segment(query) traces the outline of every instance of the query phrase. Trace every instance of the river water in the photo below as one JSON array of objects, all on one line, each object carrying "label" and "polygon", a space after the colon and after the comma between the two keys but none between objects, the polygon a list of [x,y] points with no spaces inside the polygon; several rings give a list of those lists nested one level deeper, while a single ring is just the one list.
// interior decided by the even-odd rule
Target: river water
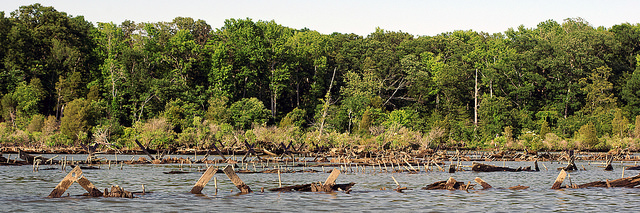
[{"label": "river water", "polygon": [[[219,192],[215,192],[213,179],[203,190],[203,196],[187,193],[203,173],[197,169],[206,165],[183,165],[182,170],[192,172],[184,174],[163,174],[168,171],[179,170],[180,165],[124,165],[121,171],[119,165],[109,169],[103,164],[100,170],[83,170],[83,174],[100,190],[117,184],[128,191],[141,192],[143,183],[148,193],[132,199],[122,198],[91,198],[79,196],[86,191],[75,182],[62,198],[45,198],[67,173],[60,170],[60,166],[41,166],[39,172],[32,172],[32,166],[0,166],[0,212],[113,212],[117,211],[130,212],[280,212],[284,211],[307,212],[380,212],[384,211],[413,212],[555,212],[563,211],[580,212],[640,212],[640,206],[636,204],[640,196],[640,188],[597,188],[553,190],[549,189],[558,174],[557,168],[564,164],[540,162],[541,172],[504,172],[478,173],[470,171],[457,172],[453,174],[438,171],[425,173],[423,169],[419,174],[373,172],[370,166],[365,171],[341,173],[336,183],[357,183],[349,194],[343,192],[329,193],[297,192],[260,192],[260,188],[278,188],[278,174],[238,174],[241,179],[253,189],[254,193],[242,195],[220,170],[215,176],[218,181]],[[570,178],[574,184],[617,179],[621,177],[623,164],[614,162],[614,171],[605,172],[599,163],[578,161],[577,166],[588,170],[570,172]],[[492,185],[495,189],[460,191],[434,190],[419,189],[431,183],[445,180],[450,177],[465,183],[479,177]],[[325,181],[329,173],[313,173],[282,173],[281,178],[283,186]],[[495,162],[484,163],[515,168],[519,166],[532,166],[531,162]],[[401,193],[391,190],[396,187],[392,176],[402,185],[410,189]],[[505,188],[518,185],[531,186],[525,190],[510,190]],[[68,159],[84,159],[87,155],[69,155]],[[625,171],[625,177],[638,175],[639,171]],[[130,156],[118,156],[119,160],[132,158]],[[625,162],[624,165],[631,165],[635,162]],[[469,167],[472,162],[462,162]],[[50,167],[57,169],[51,170],[41,170]],[[115,156],[101,156],[111,159]],[[570,179],[564,179],[566,185]]]}]

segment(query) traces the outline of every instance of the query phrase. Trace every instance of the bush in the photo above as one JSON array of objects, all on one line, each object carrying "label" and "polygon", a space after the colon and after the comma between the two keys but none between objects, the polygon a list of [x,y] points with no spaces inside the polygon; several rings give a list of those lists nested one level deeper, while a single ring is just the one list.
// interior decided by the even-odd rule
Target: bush
[{"label": "bush", "polygon": [[29,132],[41,132],[44,125],[44,116],[40,114],[36,114],[32,116],[31,121],[28,126],[27,129]]},{"label": "bush", "polygon": [[283,118],[280,122],[279,127],[283,128],[284,127],[294,126],[299,127],[303,127],[306,121],[305,120],[306,111],[304,109],[300,109],[296,107]]},{"label": "bush", "polygon": [[596,131],[595,125],[591,122],[589,122],[581,127],[579,131],[579,140],[585,148],[590,149],[590,148],[594,148],[599,142]]}]

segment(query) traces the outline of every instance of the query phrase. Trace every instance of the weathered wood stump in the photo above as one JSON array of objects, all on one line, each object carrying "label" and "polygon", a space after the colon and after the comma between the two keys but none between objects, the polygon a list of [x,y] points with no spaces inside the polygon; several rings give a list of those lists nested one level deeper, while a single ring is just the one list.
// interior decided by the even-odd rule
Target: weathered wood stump
[{"label": "weathered wood stump", "polygon": [[116,185],[111,187],[111,191],[110,192],[108,188],[105,188],[104,195],[104,197],[115,197],[130,198],[134,198],[133,193],[125,190],[122,188]]},{"label": "weathered wood stump", "polygon": [[458,182],[454,179],[451,177],[446,181],[439,181],[422,188],[424,190],[462,190],[473,189],[471,186],[471,188],[463,182]]}]

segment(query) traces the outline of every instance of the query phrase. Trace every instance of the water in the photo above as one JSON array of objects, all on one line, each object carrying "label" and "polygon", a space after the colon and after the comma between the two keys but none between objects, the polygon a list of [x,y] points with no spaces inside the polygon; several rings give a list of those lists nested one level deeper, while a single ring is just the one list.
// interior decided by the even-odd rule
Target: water
[{"label": "water", "polygon": [[[624,212],[640,212],[640,206],[636,205],[640,194],[640,189],[616,188],[602,188],[549,190],[558,173],[556,168],[564,165],[540,161],[541,172],[507,172],[477,173],[469,171],[454,173],[434,172],[414,174],[400,173],[372,173],[370,166],[365,173],[342,173],[336,183],[356,182],[351,193],[273,192],[260,192],[261,186],[266,189],[278,187],[278,174],[238,174],[240,178],[252,188],[254,193],[242,195],[220,170],[217,174],[219,192],[215,193],[213,180],[204,188],[202,196],[187,193],[203,173],[196,170],[205,165],[183,165],[183,170],[193,172],[185,174],[163,174],[168,171],[179,170],[180,165],[124,165],[123,170],[113,164],[111,171],[103,164],[101,170],[83,170],[84,175],[101,190],[112,185],[118,185],[129,191],[141,191],[143,183],[148,191],[154,192],[133,199],[119,198],[91,198],[78,196],[86,191],[75,182],[67,192],[71,196],[53,199],[45,198],[66,174],[57,166],[41,166],[41,169],[52,167],[57,169],[32,172],[32,166],[0,166],[0,212],[60,212],[85,211],[110,212],[118,211],[133,212],[278,212],[286,211],[307,212],[316,211],[339,212],[378,212],[387,211],[410,212],[531,212],[539,211],[548,212],[570,211],[581,212],[607,211]],[[621,178],[622,166],[619,162],[614,163],[614,172],[606,172],[595,163],[577,162],[579,168],[585,167],[587,171],[570,172],[571,181],[577,184]],[[488,190],[453,191],[441,190],[420,190],[425,186],[434,182],[445,180],[450,176],[465,183],[479,176],[495,188]],[[283,186],[324,181],[329,173],[285,173],[281,174]],[[410,188],[401,194],[390,189],[396,187],[392,175],[401,185]],[[532,162],[505,162],[508,167],[532,166]],[[525,190],[509,190],[504,188],[520,185],[532,187]],[[635,176],[639,171],[625,171],[625,177]],[[84,159],[87,155],[73,155],[74,159]],[[503,162],[486,162],[501,167]],[[118,156],[119,160],[132,158],[130,156]],[[113,156],[101,156],[113,160]],[[550,170],[545,170],[542,164],[546,165]],[[470,161],[462,165],[471,165]],[[250,163],[249,169],[254,169]]]}]

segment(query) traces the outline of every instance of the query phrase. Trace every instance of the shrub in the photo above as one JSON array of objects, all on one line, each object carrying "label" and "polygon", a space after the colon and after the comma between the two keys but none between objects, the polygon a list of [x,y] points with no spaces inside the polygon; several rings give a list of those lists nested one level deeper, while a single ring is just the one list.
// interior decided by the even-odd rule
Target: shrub
[{"label": "shrub", "polygon": [[590,148],[594,148],[599,142],[598,138],[597,138],[595,125],[591,122],[589,122],[581,127],[579,131],[579,140],[585,148],[590,149]]},{"label": "shrub", "polygon": [[302,127],[305,123],[305,116],[306,112],[304,109],[300,109],[296,107],[284,117],[281,121],[279,125],[280,128],[291,126]]},{"label": "shrub", "polygon": [[29,132],[41,132],[44,125],[44,116],[40,114],[36,114],[32,116],[31,121],[28,126],[27,129]]}]

